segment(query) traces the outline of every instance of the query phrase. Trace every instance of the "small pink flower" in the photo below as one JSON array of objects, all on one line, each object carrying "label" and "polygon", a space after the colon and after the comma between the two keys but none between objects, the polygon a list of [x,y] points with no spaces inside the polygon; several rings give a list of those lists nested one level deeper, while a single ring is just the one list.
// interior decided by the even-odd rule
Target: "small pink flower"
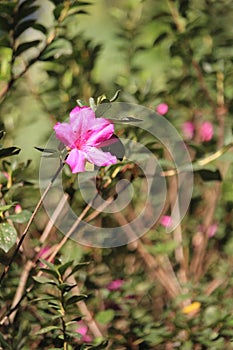
[{"label": "small pink flower", "polygon": [[214,223],[208,227],[207,231],[207,235],[209,238],[213,238],[211,237],[215,236],[216,233],[218,228],[218,224],[216,223]]},{"label": "small pink flower", "polygon": [[213,127],[212,123],[208,122],[210,121],[207,121],[203,122],[200,128],[200,132],[202,142],[209,141],[212,139],[213,135]]},{"label": "small pink flower", "polygon": [[88,330],[87,324],[86,326],[83,321],[79,321],[78,323],[77,321],[78,327],[76,330],[76,332],[80,334],[82,337],[81,336],[81,341],[86,342],[91,342],[93,340],[91,336],[87,334]]},{"label": "small pink flower", "polygon": [[156,108],[156,112],[161,115],[163,115],[167,113],[169,108],[167,104],[165,103],[160,103]]},{"label": "small pink flower", "polygon": [[[43,247],[42,247],[39,252],[37,256],[38,259],[41,259],[39,258],[46,260],[48,260],[49,255],[50,257],[51,248],[47,246]],[[45,267],[45,265],[41,262],[39,263],[40,267]],[[54,261],[55,260],[50,261],[53,263]]]},{"label": "small pink flower", "polygon": [[189,121],[187,121],[183,123],[182,127],[182,131],[184,136],[187,140],[191,140],[193,138],[195,129],[193,122]]},{"label": "small pink flower", "polygon": [[110,291],[119,290],[122,286],[124,282],[124,280],[118,279],[112,281],[107,285],[107,289]]},{"label": "small pink flower", "polygon": [[172,224],[172,220],[171,216],[165,215],[161,217],[160,222],[161,225],[167,228],[168,226],[169,228]]},{"label": "small pink flower", "polygon": [[106,145],[106,141],[113,137],[114,129],[114,125],[108,120],[104,118],[96,118],[94,111],[89,107],[82,107],[76,106],[70,113],[70,123],[57,123],[54,127],[57,139],[59,139],[70,151],[66,161],[66,163],[70,166],[72,173],[85,172],[85,163],[87,161],[98,166],[105,166],[117,163],[117,158],[109,152],[103,152],[100,148]]},{"label": "small pink flower", "polygon": [[20,204],[17,204],[15,207],[15,213],[18,214],[22,212],[22,208]]}]

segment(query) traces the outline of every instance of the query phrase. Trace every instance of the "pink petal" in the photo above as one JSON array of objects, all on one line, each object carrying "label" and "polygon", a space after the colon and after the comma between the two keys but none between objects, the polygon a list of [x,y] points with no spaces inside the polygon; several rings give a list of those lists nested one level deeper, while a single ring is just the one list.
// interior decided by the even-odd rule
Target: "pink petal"
[{"label": "pink petal", "polygon": [[163,216],[162,216],[160,220],[160,224],[165,227],[167,227],[171,226],[172,222],[172,220],[171,216],[165,215]]},{"label": "pink petal", "polygon": [[117,158],[114,156],[109,152],[104,152],[101,150],[94,147],[89,147],[85,150],[86,152],[86,158],[89,162],[98,166],[105,166],[109,165],[114,164],[117,162]]},{"label": "pink petal", "polygon": [[66,163],[70,166],[72,173],[84,172],[85,170],[85,161],[86,161],[85,157],[85,153],[75,148],[76,149],[72,149],[68,156],[66,160]]},{"label": "pink petal", "polygon": [[193,138],[195,129],[193,122],[189,121],[187,121],[183,123],[182,128],[183,134],[186,139],[191,140]]},{"label": "pink petal", "polygon": [[124,281],[125,280],[117,279],[112,281],[107,285],[107,289],[110,291],[117,290],[121,288],[124,283]]},{"label": "pink petal", "polygon": [[87,334],[88,328],[86,325],[82,325],[75,331],[78,333],[82,335],[83,336],[85,336]]},{"label": "pink petal", "polygon": [[161,115],[163,115],[167,113],[169,108],[168,109],[168,105],[166,103],[163,103],[159,104],[156,108],[156,112]]},{"label": "pink petal", "polygon": [[99,146],[105,141],[109,139],[110,139],[114,132],[114,125],[108,121],[102,118],[99,118],[97,122],[93,125],[91,130],[89,130],[88,136],[87,145],[92,146]]},{"label": "pink petal", "polygon": [[203,142],[208,141],[210,141],[212,139],[213,135],[213,127],[212,123],[211,123],[207,121],[205,122],[203,122],[200,129],[201,139]]},{"label": "pink petal", "polygon": [[66,123],[60,123],[58,122],[53,128],[55,131],[57,139],[59,139],[62,143],[66,145],[66,146],[73,147],[74,143],[75,143],[76,137],[71,128],[70,124]]},{"label": "pink petal", "polygon": [[95,114],[93,110],[89,107],[79,107],[77,106],[71,111],[70,116],[70,124],[72,129],[76,134],[76,139],[81,135],[82,135],[86,134],[88,130],[92,127],[95,121]]}]

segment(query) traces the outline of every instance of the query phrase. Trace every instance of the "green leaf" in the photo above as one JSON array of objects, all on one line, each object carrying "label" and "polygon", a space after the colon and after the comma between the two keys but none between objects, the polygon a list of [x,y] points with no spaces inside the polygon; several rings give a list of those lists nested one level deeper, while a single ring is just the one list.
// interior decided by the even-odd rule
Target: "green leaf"
[{"label": "green leaf", "polygon": [[68,292],[75,287],[76,287],[76,284],[72,285],[65,283],[61,283],[63,284],[60,284],[57,286],[63,293]]},{"label": "green leaf", "polygon": [[33,26],[33,29],[37,30],[43,33],[43,34],[47,34],[47,28],[43,25],[39,23],[35,23]]},{"label": "green leaf", "polygon": [[20,223],[20,224],[23,223],[27,222],[30,218],[32,214],[30,211],[26,210],[22,210],[20,213],[16,214],[9,215],[8,218],[12,220],[13,222]]},{"label": "green leaf", "polygon": [[41,271],[54,277],[57,279],[59,279],[59,273],[58,275],[57,271],[51,269],[45,268],[40,268],[40,272]]},{"label": "green leaf", "polygon": [[58,151],[55,149],[49,149],[37,147],[34,147],[35,149],[41,152],[50,153],[55,153]]},{"label": "green leaf", "polygon": [[21,151],[21,149],[17,147],[10,147],[6,148],[0,149],[0,158],[3,158],[16,155]]},{"label": "green leaf", "polygon": [[15,243],[17,238],[17,233],[14,227],[7,223],[1,223],[0,226],[0,248],[6,253],[10,250]]},{"label": "green leaf", "polygon": [[29,6],[25,7],[18,12],[16,18],[18,23],[21,19],[22,20],[28,16],[31,15],[39,9],[40,7],[36,5],[32,6]]},{"label": "green leaf", "polygon": [[206,169],[201,169],[197,171],[196,171],[201,177],[203,180],[204,181],[222,181],[222,177],[220,171],[218,169],[214,171]]},{"label": "green leaf", "polygon": [[60,266],[59,266],[58,270],[61,275],[63,275],[67,269],[71,266],[72,266],[73,262],[74,261],[69,261],[64,264]]},{"label": "green leaf", "polygon": [[88,296],[84,294],[79,294],[81,295],[75,295],[68,298],[65,303],[66,305],[67,306],[73,304],[74,304],[82,300],[87,299]]},{"label": "green leaf", "polygon": [[33,278],[37,283],[44,284],[49,284],[56,285],[56,283],[50,279],[44,276],[33,276]]},{"label": "green leaf", "polygon": [[50,326],[46,327],[42,329],[35,333],[38,335],[44,334],[54,330],[60,330],[60,327],[56,326]]},{"label": "green leaf", "polygon": [[33,26],[35,24],[36,20],[32,19],[30,20],[26,20],[20,23],[16,26],[16,29],[14,33],[14,37],[17,38],[26,30]]},{"label": "green leaf", "polygon": [[115,314],[114,310],[110,309],[108,310],[106,310],[98,312],[96,316],[96,321],[104,325],[105,325],[112,321],[115,315]]},{"label": "green leaf", "polygon": [[27,42],[23,43],[19,45],[15,52],[15,56],[18,56],[23,52],[33,47],[35,47],[42,41],[38,40],[33,40],[35,41]]},{"label": "green leaf", "polygon": [[72,275],[78,271],[83,267],[89,265],[89,262],[83,262],[85,263],[80,263],[74,266],[74,267],[70,273],[68,274],[67,278]]},{"label": "green leaf", "polygon": [[3,212],[9,210],[9,209],[17,204],[17,202],[14,202],[8,205],[0,206],[0,212]]},{"label": "green leaf", "polygon": [[0,332],[0,342],[1,346],[3,346],[5,350],[11,350],[12,349],[11,346],[10,347],[7,341],[6,342],[2,334]]},{"label": "green leaf", "polygon": [[53,58],[57,59],[58,58],[63,55],[68,55],[72,54],[72,48],[71,43],[67,40],[63,38],[59,38],[55,40],[48,46],[40,57],[40,60],[44,61],[49,60]]}]

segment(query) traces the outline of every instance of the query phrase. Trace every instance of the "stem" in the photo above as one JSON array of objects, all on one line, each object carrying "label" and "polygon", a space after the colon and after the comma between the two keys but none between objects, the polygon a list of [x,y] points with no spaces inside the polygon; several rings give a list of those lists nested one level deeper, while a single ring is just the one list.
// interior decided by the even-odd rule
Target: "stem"
[{"label": "stem", "polygon": [[64,165],[61,161],[61,163],[55,174],[48,185],[40,199],[37,204],[36,207],[33,212],[23,233],[19,241],[14,253],[11,258],[8,264],[5,268],[0,278],[0,284],[1,284],[3,280],[11,266],[17,255],[19,250],[23,243],[25,238],[27,235],[30,227],[33,221],[43,202],[45,198],[52,186],[57,177],[62,169]]}]

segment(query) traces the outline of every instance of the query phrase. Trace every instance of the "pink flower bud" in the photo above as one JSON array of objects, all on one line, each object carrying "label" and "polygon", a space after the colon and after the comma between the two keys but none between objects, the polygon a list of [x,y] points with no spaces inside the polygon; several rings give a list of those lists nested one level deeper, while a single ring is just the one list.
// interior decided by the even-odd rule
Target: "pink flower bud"
[{"label": "pink flower bud", "polygon": [[18,214],[22,212],[22,208],[20,204],[17,204],[15,207],[15,213]]},{"label": "pink flower bud", "polygon": [[107,285],[107,289],[110,291],[119,290],[123,284],[124,282],[124,281],[120,279],[117,279],[112,281]]},{"label": "pink flower bud", "polygon": [[216,233],[218,228],[218,224],[217,223],[213,223],[215,224],[210,225],[207,230],[207,236],[210,238],[214,236],[215,236]]},{"label": "pink flower bud", "polygon": [[167,113],[169,108],[167,104],[166,103],[163,103],[159,104],[156,108],[156,112],[161,115],[163,115]]},{"label": "pink flower bud", "polygon": [[171,216],[165,215],[161,217],[160,222],[161,225],[167,228],[168,227],[172,225],[172,220]]},{"label": "pink flower bud", "polygon": [[82,337],[81,336],[81,341],[88,343],[92,341],[93,339],[90,335],[86,334],[88,333],[88,329],[87,325],[85,325],[83,321],[79,321],[78,323],[77,321],[78,327],[76,330],[76,332],[80,334]]},{"label": "pink flower bud", "polygon": [[182,131],[184,136],[187,140],[191,140],[193,138],[194,134],[195,127],[194,126],[193,122],[189,121],[187,121],[183,123],[182,127]]},{"label": "pink flower bud", "polygon": [[213,135],[213,127],[212,123],[208,122],[210,121],[206,121],[202,123],[200,130],[201,139],[203,142],[210,141],[212,139]]}]

